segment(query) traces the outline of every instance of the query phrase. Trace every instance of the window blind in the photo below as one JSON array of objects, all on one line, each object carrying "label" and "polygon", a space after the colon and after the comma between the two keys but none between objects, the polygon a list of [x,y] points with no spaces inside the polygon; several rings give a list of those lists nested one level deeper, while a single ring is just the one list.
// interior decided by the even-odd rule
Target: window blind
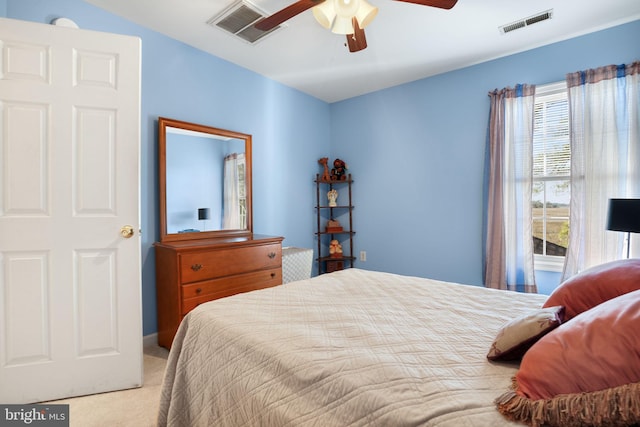
[{"label": "window blind", "polygon": [[534,109],[533,165],[533,178],[539,178],[566,177],[570,175],[570,153],[568,102],[566,89],[559,90],[542,88],[536,91],[536,97]]}]

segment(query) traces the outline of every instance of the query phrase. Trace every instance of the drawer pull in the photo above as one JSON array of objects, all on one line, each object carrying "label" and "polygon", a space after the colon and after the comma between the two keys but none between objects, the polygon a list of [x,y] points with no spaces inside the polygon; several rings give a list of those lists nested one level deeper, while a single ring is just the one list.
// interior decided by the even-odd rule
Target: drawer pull
[{"label": "drawer pull", "polygon": [[276,276],[276,274],[275,273],[271,273],[271,278],[275,278]]},{"label": "drawer pull", "polygon": [[268,254],[268,257],[271,259],[275,258],[276,254],[275,252],[272,252]]},{"label": "drawer pull", "polygon": [[197,294],[200,294],[202,292],[202,288],[197,288],[196,291]]},{"label": "drawer pull", "polygon": [[202,267],[202,265],[200,264],[195,264],[191,266],[191,269],[194,271],[199,271]]}]

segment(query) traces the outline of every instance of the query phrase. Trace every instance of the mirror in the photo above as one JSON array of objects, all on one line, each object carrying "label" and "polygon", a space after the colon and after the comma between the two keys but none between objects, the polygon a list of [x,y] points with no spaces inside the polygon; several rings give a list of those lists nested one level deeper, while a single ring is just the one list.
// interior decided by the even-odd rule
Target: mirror
[{"label": "mirror", "polygon": [[252,233],[251,135],[160,117],[158,121],[159,131],[159,188],[160,210],[160,241],[190,240],[218,237],[245,236]]}]

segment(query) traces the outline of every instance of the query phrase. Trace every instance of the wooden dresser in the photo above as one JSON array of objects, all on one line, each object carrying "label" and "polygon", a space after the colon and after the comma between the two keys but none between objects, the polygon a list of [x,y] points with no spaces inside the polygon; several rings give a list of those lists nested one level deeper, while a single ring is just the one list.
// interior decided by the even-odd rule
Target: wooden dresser
[{"label": "wooden dresser", "polygon": [[235,294],[274,286],[282,284],[282,237],[253,235],[249,237],[224,238],[163,242],[155,243],[158,332],[158,344],[166,348],[170,347],[181,320],[191,310],[201,303]]}]

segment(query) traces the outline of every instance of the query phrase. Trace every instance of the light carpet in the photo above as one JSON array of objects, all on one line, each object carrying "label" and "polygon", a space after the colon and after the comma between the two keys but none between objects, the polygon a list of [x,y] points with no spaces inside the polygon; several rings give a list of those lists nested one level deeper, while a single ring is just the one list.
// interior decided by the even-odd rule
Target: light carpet
[{"label": "light carpet", "polygon": [[146,427],[156,426],[161,386],[168,356],[168,350],[157,346],[149,346],[144,347],[144,380],[143,387],[119,391],[72,398],[50,402],[56,404],[70,404],[69,411],[70,427]]}]

